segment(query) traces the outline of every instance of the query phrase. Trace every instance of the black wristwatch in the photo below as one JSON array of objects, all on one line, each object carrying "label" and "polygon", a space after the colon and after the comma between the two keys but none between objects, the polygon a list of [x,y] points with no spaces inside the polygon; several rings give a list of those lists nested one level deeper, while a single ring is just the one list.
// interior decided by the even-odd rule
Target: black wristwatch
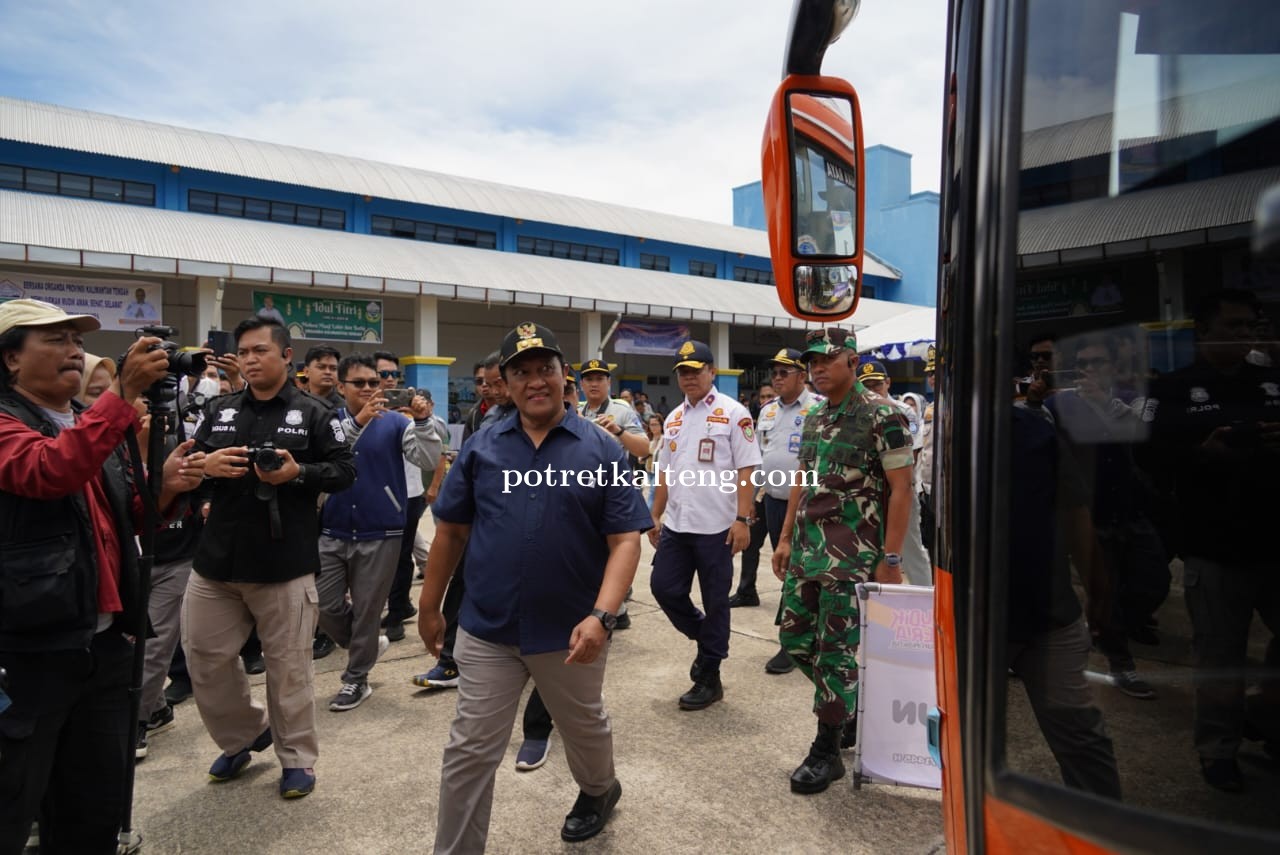
[{"label": "black wristwatch", "polygon": [[745,516],[736,516],[735,519],[737,522],[741,522],[748,526],[749,528],[754,526],[756,522],[756,519],[751,517]]},{"label": "black wristwatch", "polygon": [[599,619],[606,631],[611,632],[615,629],[617,623],[617,619],[616,615],[610,613],[600,609],[593,609],[590,615]]}]

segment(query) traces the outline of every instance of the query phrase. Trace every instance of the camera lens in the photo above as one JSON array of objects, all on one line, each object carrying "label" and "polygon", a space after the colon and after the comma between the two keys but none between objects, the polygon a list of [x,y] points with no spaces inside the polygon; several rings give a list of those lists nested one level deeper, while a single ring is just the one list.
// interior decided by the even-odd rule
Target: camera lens
[{"label": "camera lens", "polygon": [[254,462],[259,469],[266,472],[275,471],[283,467],[283,459],[277,455],[274,448],[262,448],[257,450],[254,457]]}]

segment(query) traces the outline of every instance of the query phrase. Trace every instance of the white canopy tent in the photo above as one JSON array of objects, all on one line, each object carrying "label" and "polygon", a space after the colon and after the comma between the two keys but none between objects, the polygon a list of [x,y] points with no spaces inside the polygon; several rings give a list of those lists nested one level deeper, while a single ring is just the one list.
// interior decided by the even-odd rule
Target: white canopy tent
[{"label": "white canopy tent", "polygon": [[910,310],[860,330],[857,334],[859,352],[884,361],[893,361],[911,358],[925,359],[926,348],[936,340],[936,309],[924,307]]}]

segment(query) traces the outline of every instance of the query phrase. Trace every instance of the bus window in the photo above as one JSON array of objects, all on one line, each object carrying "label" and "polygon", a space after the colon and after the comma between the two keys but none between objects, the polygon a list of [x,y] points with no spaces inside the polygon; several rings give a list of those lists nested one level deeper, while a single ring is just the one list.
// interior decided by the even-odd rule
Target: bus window
[{"label": "bus window", "polygon": [[1280,514],[1280,260],[1249,245],[1255,209],[1265,190],[1280,183],[1280,34],[1272,1],[1166,2],[1030,0],[1025,3],[1016,270],[1005,292],[1008,380],[998,392],[1009,418],[998,506],[1008,512],[1004,551],[993,561],[1004,642],[989,677],[1004,701],[990,760],[996,768],[1162,814],[1280,831]]}]

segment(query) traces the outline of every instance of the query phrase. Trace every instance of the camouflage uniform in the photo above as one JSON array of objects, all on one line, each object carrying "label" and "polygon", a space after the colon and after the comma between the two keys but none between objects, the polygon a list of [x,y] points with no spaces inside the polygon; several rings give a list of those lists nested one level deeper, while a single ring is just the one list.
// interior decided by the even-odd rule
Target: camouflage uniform
[{"label": "camouflage uniform", "polygon": [[780,638],[783,647],[815,686],[814,710],[821,724],[840,725],[856,708],[857,671],[856,654],[860,636],[856,583],[868,580],[882,559],[888,485],[884,470],[912,467],[914,453],[906,419],[892,403],[856,382],[849,395],[841,403],[829,400],[815,405],[806,413],[799,455],[799,469],[819,472],[818,487],[803,486],[797,511],[791,565],[783,586]]}]

